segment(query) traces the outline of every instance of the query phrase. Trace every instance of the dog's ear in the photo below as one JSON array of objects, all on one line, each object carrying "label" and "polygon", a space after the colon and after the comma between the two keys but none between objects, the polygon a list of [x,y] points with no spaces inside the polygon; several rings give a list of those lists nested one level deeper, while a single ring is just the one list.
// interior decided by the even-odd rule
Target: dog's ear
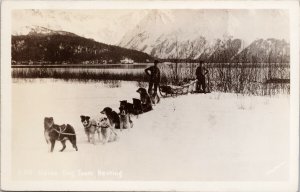
[{"label": "dog's ear", "polygon": [[88,116],[86,116],[86,120],[89,120],[91,118]]},{"label": "dog's ear", "polygon": [[104,114],[106,113],[106,108],[107,107],[103,108],[101,112],[99,113]]},{"label": "dog's ear", "polygon": [[101,111],[106,112],[107,112],[107,111],[109,107],[106,107]]},{"label": "dog's ear", "polygon": [[82,122],[83,121],[85,120],[85,116],[83,115],[80,116]]},{"label": "dog's ear", "polygon": [[54,121],[53,117],[45,117],[44,122],[45,123],[51,124],[51,127],[54,123]]}]

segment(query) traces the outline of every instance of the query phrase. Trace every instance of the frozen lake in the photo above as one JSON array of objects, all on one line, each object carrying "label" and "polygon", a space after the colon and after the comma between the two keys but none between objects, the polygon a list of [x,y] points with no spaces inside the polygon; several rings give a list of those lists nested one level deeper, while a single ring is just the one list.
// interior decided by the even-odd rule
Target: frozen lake
[{"label": "frozen lake", "polygon": [[[96,180],[102,180],[189,181],[254,181],[258,180],[269,181],[280,181],[287,180],[289,172],[289,95],[277,95],[272,97],[246,96],[234,94],[219,93],[188,95],[172,98],[162,99],[160,104],[156,106],[153,111],[141,115],[137,118],[133,117],[134,125],[133,129],[120,133],[120,140],[114,143],[110,143],[104,146],[98,142],[95,146],[88,143],[80,120],[80,115],[88,115],[96,117],[103,108],[107,106],[118,109],[120,100],[131,100],[139,97],[135,90],[140,86],[137,82],[104,83],[100,82],[79,82],[45,79],[41,80],[37,79],[28,81],[14,79],[12,86],[12,167],[13,179],[20,180],[57,180],[61,179]],[[45,116],[52,116],[57,124],[69,123],[76,128],[79,152],[75,152],[69,142],[64,153],[58,152],[62,145],[57,142],[53,153],[49,153],[43,134],[43,120]]]}]

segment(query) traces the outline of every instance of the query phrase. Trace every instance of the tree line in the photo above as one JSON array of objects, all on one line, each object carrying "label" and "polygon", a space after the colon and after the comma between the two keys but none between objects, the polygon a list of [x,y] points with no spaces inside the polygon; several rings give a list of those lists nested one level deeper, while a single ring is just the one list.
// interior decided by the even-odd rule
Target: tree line
[{"label": "tree line", "polygon": [[56,34],[51,35],[34,35],[12,36],[12,60],[17,62],[20,61],[25,61],[59,63],[67,62],[68,63],[80,63],[86,61],[97,61],[100,63],[106,62],[109,63],[119,63],[121,59],[127,58],[132,59],[136,62],[142,63],[151,61],[153,58],[149,55],[145,53],[138,51],[122,48],[120,47],[97,42],[91,39],[87,39],[79,36],[64,35]]}]

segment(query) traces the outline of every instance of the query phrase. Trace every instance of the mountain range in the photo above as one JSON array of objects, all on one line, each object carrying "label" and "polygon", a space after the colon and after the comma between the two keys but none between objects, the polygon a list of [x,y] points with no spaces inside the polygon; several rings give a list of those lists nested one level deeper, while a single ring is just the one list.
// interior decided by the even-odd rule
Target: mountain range
[{"label": "mountain range", "polygon": [[[289,63],[289,38],[287,17],[285,11],[259,10],[154,10],[124,11],[111,10],[82,12],[78,11],[63,11],[37,10],[19,11],[14,13],[15,22],[13,26],[12,51],[13,59],[30,59],[30,55],[37,59],[56,60],[60,61],[64,56],[69,60],[79,61],[89,59],[105,59],[117,61],[125,57],[139,62],[156,58],[167,60],[179,59],[194,60],[202,59],[208,62],[280,62]],[[33,22],[40,25],[24,25],[17,23],[27,16],[29,22]],[[56,52],[48,53],[50,49]],[[128,51],[121,51],[124,47]],[[26,51],[33,52],[27,55]]]},{"label": "mountain range", "polygon": [[[125,34],[118,45],[127,48],[142,51],[151,55],[151,56],[163,59],[202,59],[208,62],[282,62],[289,63],[289,43],[285,39],[271,38],[248,38],[254,34],[253,30],[242,34],[230,35],[235,33],[234,27],[241,24],[236,22],[236,17],[227,12],[221,14],[204,13],[200,14],[193,12],[188,14],[189,17],[194,16],[194,19],[186,19],[187,12],[177,12],[176,17],[169,11],[153,11],[145,17],[132,29]],[[194,21],[199,17],[199,22]],[[209,30],[214,28],[214,32]]]},{"label": "mountain range", "polygon": [[[268,39],[257,39],[245,47],[243,40],[229,36],[225,36],[221,39],[208,40],[202,36],[196,37],[193,39],[181,39],[177,36],[173,34],[166,34],[158,35],[158,39],[153,38],[153,35],[148,29],[138,34],[133,33],[131,40],[128,34],[124,36],[124,39],[130,39],[127,43],[121,42],[119,46],[109,45],[79,36],[73,33],[64,31],[57,31],[38,26],[26,27],[27,35],[12,35],[12,60],[17,61],[33,61],[56,62],[60,63],[63,62],[80,63],[88,61],[93,61],[97,63],[108,62],[117,63],[126,58],[134,60],[136,62],[148,62],[156,58],[167,60],[181,59],[182,60],[203,60],[207,62],[220,63],[228,62],[257,63],[277,62],[278,63],[289,63],[289,45],[286,41],[272,38]],[[141,32],[142,27],[138,27]]]}]

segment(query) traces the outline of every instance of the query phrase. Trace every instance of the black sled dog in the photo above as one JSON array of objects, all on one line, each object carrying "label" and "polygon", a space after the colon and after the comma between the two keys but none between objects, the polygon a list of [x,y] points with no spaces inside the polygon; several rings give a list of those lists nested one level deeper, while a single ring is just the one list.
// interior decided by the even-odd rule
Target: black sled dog
[{"label": "black sled dog", "polygon": [[78,149],[76,143],[76,136],[74,128],[70,125],[69,124],[65,125],[66,124],[60,125],[58,125],[54,123],[54,121],[53,117],[45,117],[44,120],[44,134],[46,141],[49,145],[50,142],[51,146],[50,152],[54,152],[53,151],[55,144],[56,141],[60,141],[62,143],[63,147],[60,151],[61,153],[66,147],[66,140],[69,140],[72,144],[76,151],[78,151]]}]

